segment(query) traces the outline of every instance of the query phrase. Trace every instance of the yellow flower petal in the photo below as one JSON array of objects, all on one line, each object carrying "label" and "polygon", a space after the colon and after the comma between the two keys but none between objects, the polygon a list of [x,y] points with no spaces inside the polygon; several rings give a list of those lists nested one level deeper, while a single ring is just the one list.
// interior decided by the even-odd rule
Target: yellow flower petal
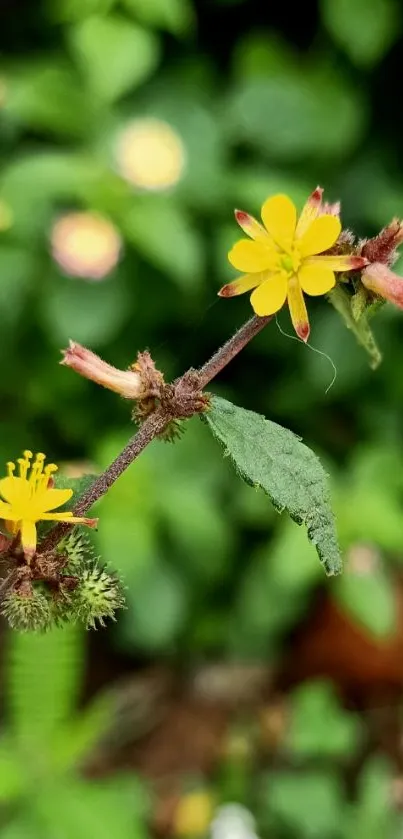
[{"label": "yellow flower petal", "polygon": [[231,264],[238,270],[247,273],[259,272],[270,268],[275,258],[274,252],[270,246],[257,241],[239,240],[234,246],[228,254],[228,258]]},{"label": "yellow flower petal", "polygon": [[19,506],[29,500],[31,496],[31,488],[27,480],[17,477],[7,477],[0,480],[0,493],[6,501],[13,505],[15,504]]},{"label": "yellow flower petal", "polygon": [[276,195],[266,200],[262,208],[261,214],[263,222],[267,230],[277,244],[282,247],[289,248],[291,244],[295,234],[297,214],[295,206],[289,197],[285,195]]},{"label": "yellow flower petal", "polygon": [[315,219],[297,243],[302,257],[319,254],[333,246],[339,237],[341,230],[341,224],[339,218],[329,215],[322,215]]},{"label": "yellow flower petal", "polygon": [[301,214],[297,222],[296,233],[297,238],[300,238],[306,231],[315,218],[317,217],[321,204],[323,192],[323,188],[318,186],[310,195],[301,212]]},{"label": "yellow flower petal", "polygon": [[333,271],[325,265],[319,264],[303,264],[298,272],[298,280],[304,292],[312,296],[317,296],[325,294],[333,288],[335,284],[335,276]]},{"label": "yellow flower petal", "polygon": [[0,501],[0,519],[10,519],[10,516],[12,516],[12,509],[10,505],[2,501]]},{"label": "yellow flower petal", "polygon": [[276,313],[283,305],[286,299],[287,293],[287,281],[284,274],[278,273],[268,278],[255,289],[251,296],[251,303],[255,313],[259,316],[265,316]]},{"label": "yellow flower petal", "polygon": [[267,232],[264,228],[254,217],[243,211],[236,209],[235,212],[235,218],[239,225],[246,234],[255,240],[266,240],[269,238]]},{"label": "yellow flower petal", "polygon": [[234,281],[225,285],[219,290],[218,295],[222,297],[230,297],[238,295],[251,290],[261,283],[267,272],[256,272],[252,274],[245,274]]},{"label": "yellow flower petal", "polygon": [[351,254],[345,255],[335,255],[315,256],[309,257],[304,260],[304,265],[318,264],[322,264],[334,271],[339,271],[360,270],[366,266],[368,262],[365,258]]},{"label": "yellow flower petal", "polygon": [[21,542],[23,549],[25,555],[29,557],[34,555],[36,550],[37,536],[35,522],[27,520],[22,520],[21,524],[20,533]]},{"label": "yellow flower petal", "polygon": [[38,519],[42,513],[56,508],[67,502],[72,497],[73,493],[73,489],[59,489],[49,488],[51,489],[46,489],[35,496],[32,501],[32,506],[38,514]]},{"label": "yellow flower petal", "polygon": [[305,342],[308,340],[310,331],[308,316],[305,303],[303,296],[301,287],[296,277],[292,277],[288,282],[288,303],[290,312],[291,320],[297,335]]},{"label": "yellow flower petal", "polygon": [[58,521],[65,522],[69,524],[84,524],[90,527],[94,527],[98,522],[98,518],[93,518],[81,517],[73,516],[72,512],[68,511],[57,513],[45,513],[41,516],[41,520],[48,521]]}]

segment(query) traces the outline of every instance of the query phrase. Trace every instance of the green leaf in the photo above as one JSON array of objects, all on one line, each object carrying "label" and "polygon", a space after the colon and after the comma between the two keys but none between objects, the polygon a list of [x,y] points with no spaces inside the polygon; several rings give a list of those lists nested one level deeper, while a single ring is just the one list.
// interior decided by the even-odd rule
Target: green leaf
[{"label": "green leaf", "polygon": [[74,708],[80,686],[84,652],[84,634],[78,627],[70,625],[59,629],[53,629],[45,634],[25,633],[13,633],[8,636],[6,679],[7,710],[12,728],[19,739],[28,747],[33,741],[45,750],[54,731],[62,721],[66,720]]},{"label": "green leaf", "polygon": [[366,351],[370,358],[370,365],[372,369],[376,369],[382,361],[382,356],[377,345],[371,329],[369,325],[366,313],[363,313],[358,321],[356,319],[352,302],[352,296],[339,284],[329,293],[329,300],[341,316],[347,328],[351,330],[355,336],[358,342]]},{"label": "green leaf", "polygon": [[263,817],[270,825],[274,824],[278,831],[278,824],[292,830],[292,835],[316,839],[321,837],[338,836],[340,832],[340,821],[343,810],[344,799],[340,781],[335,775],[323,772],[310,772],[296,773],[284,771],[267,777],[263,792]]},{"label": "green leaf", "polygon": [[138,199],[133,207],[120,222],[128,238],[141,254],[159,269],[165,272],[182,287],[188,288],[199,284],[204,265],[204,260],[202,244],[199,234],[191,224],[182,209],[163,196],[144,197]]},{"label": "green leaf", "polygon": [[[93,836],[99,839],[126,839],[130,836],[134,836],[138,839],[147,839],[142,813],[139,814],[140,798],[137,788],[140,784],[135,777],[130,777],[130,785],[122,779],[100,782],[85,782],[71,778],[65,778],[62,782],[40,787],[32,805],[35,809],[35,822],[39,820],[42,830],[41,835],[58,839],[88,839]],[[145,789],[141,788],[143,797]]]},{"label": "green leaf", "polygon": [[286,509],[297,524],[306,524],[308,536],[315,546],[321,561],[329,575],[341,572],[341,559],[337,541],[334,518],[330,506],[329,492],[325,473],[316,455],[290,431],[250,411],[240,408],[218,397],[212,397],[210,408],[204,417],[212,432],[224,446],[226,454],[231,457],[239,474],[252,486],[259,486],[268,494],[276,508],[281,512]]},{"label": "green leaf", "polygon": [[153,34],[117,15],[103,16],[93,16],[77,24],[72,28],[70,36],[72,49],[76,56],[86,77],[91,90],[103,100],[111,102],[119,98],[143,82],[156,68],[159,56],[158,42]]},{"label": "green leaf", "polygon": [[339,758],[346,757],[355,751],[360,739],[361,727],[358,718],[351,713],[344,711],[337,700],[333,687],[327,683],[314,682],[303,685],[292,693],[290,705],[290,719],[286,742],[287,746],[293,754],[302,758],[315,757],[326,757]]},{"label": "green leaf", "polygon": [[37,235],[42,242],[44,238],[44,230],[48,229],[54,218],[54,203],[73,204],[88,199],[100,184],[106,184],[108,175],[107,170],[94,157],[76,153],[63,153],[56,151],[37,151],[33,154],[22,154],[4,168],[1,174],[0,185],[1,197],[10,205],[13,216],[13,231],[16,235],[28,238],[31,244],[33,234]]},{"label": "green leaf", "polygon": [[399,4],[393,0],[371,0],[370,9],[367,0],[322,0],[321,5],[321,11],[324,22],[334,39],[345,51],[356,65],[363,67],[370,67],[379,62],[388,51],[393,42],[398,39],[400,32],[400,13]]},{"label": "green leaf", "polygon": [[389,837],[398,837],[401,832],[401,816],[393,806],[391,792],[393,780],[393,769],[384,759],[375,757],[365,764],[358,785],[358,800],[352,805],[345,835],[345,839],[378,839],[382,836]]},{"label": "green leaf", "polygon": [[128,11],[134,15],[139,21],[145,25],[166,30],[176,35],[180,35],[188,33],[194,22],[194,18],[192,6],[189,0],[151,0],[124,0],[124,4]]},{"label": "green leaf", "polygon": [[397,601],[396,588],[393,579],[381,569],[377,569],[369,573],[360,575],[347,572],[337,581],[332,589],[332,594],[341,608],[373,636],[381,638],[386,638],[392,635],[397,629]]},{"label": "green leaf", "polygon": [[312,67],[306,66],[302,71],[291,66],[286,72],[279,70],[267,77],[256,77],[241,79],[231,95],[225,117],[228,133],[238,140],[280,160],[295,160],[311,157],[315,158],[342,157],[355,148],[362,135],[366,117],[365,105],[358,91],[349,87],[340,76],[328,71],[327,67],[318,65]]},{"label": "green leaf", "polygon": [[90,131],[95,115],[94,104],[89,94],[78,83],[77,75],[66,66],[48,63],[44,66],[30,66],[18,72],[9,82],[5,107],[5,114],[18,124],[36,129],[50,131],[56,135],[81,137]]}]

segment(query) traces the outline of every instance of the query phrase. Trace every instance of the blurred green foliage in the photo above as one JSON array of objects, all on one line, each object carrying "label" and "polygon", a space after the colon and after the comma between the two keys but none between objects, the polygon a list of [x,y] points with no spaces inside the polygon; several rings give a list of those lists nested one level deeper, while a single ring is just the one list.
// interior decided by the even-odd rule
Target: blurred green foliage
[{"label": "blurred green foliage", "polygon": [[[1,414],[0,461],[6,462],[28,446],[66,464],[86,462],[97,471],[109,463],[132,432],[128,405],[58,365],[59,351],[70,338],[87,344],[117,366],[126,367],[145,346],[168,378],[202,362],[250,314],[248,299],[217,300],[216,290],[232,276],[225,251],[239,236],[231,213],[235,205],[256,214],[270,192],[285,191],[300,205],[319,181],[329,200],[342,199],[343,222],[362,236],[372,235],[395,215],[403,215],[399,93],[402,9],[397,0],[327,0],[294,9],[237,0],[49,0],[41,5],[22,2],[17,14],[8,3],[0,11],[0,212]],[[242,484],[202,424],[194,418],[176,446],[156,442],[112,489],[96,510],[101,520],[96,544],[104,559],[124,575],[128,607],[104,643],[139,658],[168,657],[183,664],[206,656],[260,658],[272,664],[284,661],[287,635],[308,613],[324,574],[301,528],[275,513],[263,494]],[[323,299],[309,301],[313,346],[332,357],[338,378],[328,393],[332,370],[325,357],[282,335],[273,322],[214,383],[214,391],[295,431],[320,455],[330,476],[341,546],[350,562],[345,577],[329,586],[337,606],[369,636],[387,640],[397,624],[395,582],[403,557],[402,502],[402,346],[400,313],[385,305],[374,325],[385,360],[376,374],[332,308]],[[395,838],[395,816],[389,804],[393,768],[377,755],[370,757],[347,796],[342,769],[361,750],[362,730],[353,713],[343,709],[329,685],[307,683],[291,695],[292,721],[286,740],[284,761],[261,777],[251,801],[262,835],[285,837]],[[36,638],[15,639],[10,712],[0,756],[0,784],[4,801],[18,801],[18,824],[1,827],[1,836],[142,836],[145,812],[137,801],[127,816],[125,784],[77,789],[76,775],[60,776],[42,750],[34,755],[40,771],[22,763],[15,742],[27,725],[46,746],[49,730],[70,714],[82,663],[79,646],[69,653],[72,671],[70,687],[54,675],[75,633],[39,658],[33,649],[29,653],[32,670],[18,663]],[[100,282],[66,275],[51,254],[52,230],[60,216],[73,210],[100,214],[113,222],[123,242],[121,262]],[[142,191],[123,177],[117,139],[132,120],[163,119],[178,135],[184,151],[182,173],[170,189]],[[363,545],[375,550],[378,562],[353,565]],[[66,739],[54,750],[60,757],[70,753]],[[290,332],[288,314],[279,317],[283,330]]]}]

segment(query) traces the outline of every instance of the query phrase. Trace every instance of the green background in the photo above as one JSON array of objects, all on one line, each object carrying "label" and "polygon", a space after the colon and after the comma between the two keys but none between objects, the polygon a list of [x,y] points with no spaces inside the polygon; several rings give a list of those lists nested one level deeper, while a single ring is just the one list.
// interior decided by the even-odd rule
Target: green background
[{"label": "green background", "polygon": [[[218,300],[216,291],[234,275],[225,254],[239,236],[232,212],[235,206],[257,215],[266,196],[286,191],[300,207],[318,182],[330,201],[341,199],[343,225],[368,238],[403,210],[400,98],[402,9],[392,0],[325,0],[296,7],[227,0],[49,0],[43,3],[1,4],[0,31],[0,209],[11,222],[0,232],[1,414],[0,461],[9,461],[27,447],[65,465],[89,463],[96,472],[109,464],[133,431],[128,403],[57,365],[70,337],[124,369],[146,347],[168,380],[201,363],[250,315],[249,299]],[[115,625],[90,640],[85,697],[125,673],[136,679],[150,666],[162,665],[174,674],[175,691],[181,696],[191,677],[213,659],[225,672],[232,662],[253,663],[268,669],[264,696],[231,709],[231,726],[242,724],[243,760],[225,752],[210,768],[181,766],[179,788],[212,786],[216,802],[239,800],[255,813],[258,835],[272,837],[394,837],[402,827],[392,805],[393,780],[403,770],[398,696],[403,675],[399,621],[399,570],[403,558],[402,375],[401,313],[385,305],[373,325],[385,360],[375,373],[333,309],[322,298],[309,300],[312,348],[294,340],[286,309],[278,317],[284,336],[273,321],[214,382],[214,392],[292,429],[320,455],[328,471],[347,572],[329,585],[303,530],[273,510],[265,496],[244,486],[203,424],[194,418],[177,444],[154,443],[98,506],[97,550],[124,578],[128,606]],[[89,836],[111,823],[112,836],[146,836],[151,821],[137,774],[113,787],[114,774],[107,760],[108,795],[65,775],[52,793],[40,778],[44,804],[31,809],[31,784],[14,794],[25,825],[19,825],[4,791],[4,836]],[[180,135],[187,161],[180,182],[167,191],[141,193],[119,176],[114,155],[116,135],[130,121],[149,116],[164,120]],[[61,214],[78,209],[99,213],[114,222],[124,243],[122,260],[112,273],[98,283],[65,275],[50,255],[51,228]],[[64,659],[42,657],[39,637],[31,653],[18,638],[7,638],[9,663],[27,654],[32,672],[28,690],[25,669],[13,670],[14,700],[62,667]],[[290,709],[279,743],[265,751],[256,727],[260,705],[270,708],[275,700]],[[76,652],[66,653],[70,683],[80,682],[77,666],[89,638],[79,635]],[[339,620],[325,630],[319,616],[334,608]],[[384,727],[372,731],[370,706],[381,711]],[[41,708],[65,701],[44,691]],[[306,645],[297,657],[290,637]],[[302,625],[315,621],[307,642]],[[125,729],[127,739],[137,739],[130,723]],[[70,823],[71,801],[81,802]]]}]

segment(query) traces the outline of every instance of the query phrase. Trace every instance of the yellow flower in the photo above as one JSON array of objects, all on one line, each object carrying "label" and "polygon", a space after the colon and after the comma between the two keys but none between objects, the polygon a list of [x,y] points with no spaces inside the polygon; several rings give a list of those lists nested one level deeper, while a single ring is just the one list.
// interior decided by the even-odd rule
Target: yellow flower
[{"label": "yellow flower", "polygon": [[0,480],[0,494],[6,501],[0,501],[0,518],[4,519],[6,528],[13,535],[19,534],[25,556],[29,558],[35,554],[37,540],[36,523],[41,520],[46,521],[58,521],[74,524],[79,523],[94,526],[98,520],[72,516],[72,512],[64,511],[57,513],[49,512],[67,502],[73,496],[73,489],[54,489],[52,475],[56,472],[58,467],[54,464],[50,464],[44,468],[45,455],[41,453],[36,454],[35,459],[31,465],[32,451],[26,450],[23,457],[18,459],[19,469],[18,477],[14,475],[16,466],[12,461],[7,464],[8,476]]},{"label": "yellow flower", "polygon": [[352,254],[342,255],[321,255],[336,243],[341,231],[340,218],[322,207],[322,189],[317,187],[307,201],[299,218],[294,203],[285,195],[276,195],[266,200],[261,211],[263,226],[250,215],[242,211],[235,212],[238,223],[250,239],[243,239],[237,242],[228,255],[229,261],[238,270],[244,272],[243,276],[219,290],[219,296],[230,297],[254,289],[251,298],[252,307],[258,316],[272,315],[280,309],[287,299],[293,325],[298,336],[304,341],[308,340],[310,328],[303,293],[314,296],[325,294],[335,286],[335,271],[357,270],[367,265],[367,260]]}]

